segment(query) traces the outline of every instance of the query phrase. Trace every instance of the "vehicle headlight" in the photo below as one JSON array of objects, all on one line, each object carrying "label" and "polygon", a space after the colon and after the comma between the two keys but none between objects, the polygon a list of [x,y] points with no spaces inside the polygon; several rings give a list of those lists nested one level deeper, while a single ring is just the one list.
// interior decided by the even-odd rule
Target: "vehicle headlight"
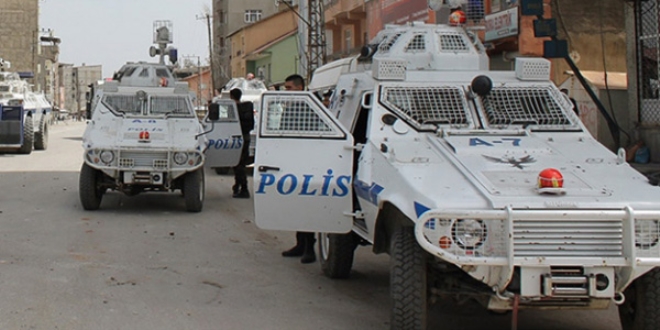
[{"label": "vehicle headlight", "polygon": [[660,239],[660,225],[658,220],[635,220],[635,243],[636,247],[644,249],[648,249],[658,244],[658,242]]},{"label": "vehicle headlight", "polygon": [[188,159],[189,158],[187,153],[180,152],[176,152],[175,154],[174,152],[174,158],[173,156],[174,162],[178,165],[184,165]]},{"label": "vehicle headlight", "polygon": [[114,159],[114,153],[111,151],[105,150],[101,152],[99,156],[100,160],[105,164],[111,164]]},{"label": "vehicle headlight", "polygon": [[457,219],[453,224],[451,230],[453,239],[461,248],[471,250],[481,246],[484,242],[487,236],[487,228],[482,220],[470,219]]}]

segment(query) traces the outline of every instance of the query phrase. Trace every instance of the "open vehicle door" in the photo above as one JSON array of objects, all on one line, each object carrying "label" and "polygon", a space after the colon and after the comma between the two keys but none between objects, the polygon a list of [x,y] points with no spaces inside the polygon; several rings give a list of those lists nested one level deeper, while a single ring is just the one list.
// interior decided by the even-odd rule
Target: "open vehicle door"
[{"label": "open vehicle door", "polygon": [[352,209],[353,138],[348,130],[341,126],[313,94],[306,92],[267,92],[262,95],[260,122],[258,127],[254,182],[255,222],[262,229],[339,233],[349,232],[353,226]]},{"label": "open vehicle door", "polygon": [[[213,103],[203,121],[205,131],[210,131],[206,135],[209,142],[206,151],[205,167],[209,168],[222,167],[229,167],[237,165],[240,159],[241,151],[244,143],[241,130],[236,103],[232,100],[219,100]],[[210,118],[211,108],[215,108],[218,114],[217,120]]]}]

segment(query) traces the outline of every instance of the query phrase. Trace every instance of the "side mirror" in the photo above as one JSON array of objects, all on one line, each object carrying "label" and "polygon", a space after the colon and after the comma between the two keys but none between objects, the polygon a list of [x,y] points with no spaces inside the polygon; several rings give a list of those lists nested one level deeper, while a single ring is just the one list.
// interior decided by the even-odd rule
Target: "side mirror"
[{"label": "side mirror", "polygon": [[208,114],[208,119],[211,121],[218,121],[220,117],[220,105],[216,103],[212,103],[209,105]]}]

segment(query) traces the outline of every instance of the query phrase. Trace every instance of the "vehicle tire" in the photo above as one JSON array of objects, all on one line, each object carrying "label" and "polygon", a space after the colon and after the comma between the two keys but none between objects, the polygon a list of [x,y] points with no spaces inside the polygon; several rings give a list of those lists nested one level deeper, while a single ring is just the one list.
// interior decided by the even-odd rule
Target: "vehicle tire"
[{"label": "vehicle tire", "polygon": [[101,185],[102,174],[99,170],[95,169],[84,163],[81,169],[79,180],[79,194],[81,203],[84,210],[95,210],[99,209],[105,190]]},{"label": "vehicle tire", "polygon": [[427,288],[427,256],[416,240],[412,228],[401,227],[393,234],[390,253],[390,294],[392,310],[391,315],[391,329],[404,330],[427,330],[427,324],[428,295]]},{"label": "vehicle tire", "polygon": [[34,146],[35,150],[46,150],[48,146],[48,129],[49,124],[47,122],[44,117],[44,119],[42,119],[41,127],[39,132],[35,132],[34,142]]},{"label": "vehicle tire", "polygon": [[230,169],[230,167],[215,167],[214,169],[216,174],[221,175],[227,175],[229,173]]},{"label": "vehicle tire", "polygon": [[183,186],[182,190],[185,202],[187,212],[199,212],[202,210],[204,198],[204,173],[202,168],[201,168],[193,172],[187,173],[184,178]]},{"label": "vehicle tire", "polygon": [[352,232],[345,234],[338,234],[318,233],[318,247],[321,265],[322,270],[325,276],[335,279],[344,279],[349,277],[352,268],[354,257],[354,252],[358,244],[358,239]]},{"label": "vehicle tire", "polygon": [[618,307],[621,323],[623,330],[643,330],[660,329],[660,313],[657,312],[660,308],[660,269],[656,268],[638,278],[624,291],[625,299],[624,303]]},{"label": "vehicle tire", "polygon": [[17,153],[24,154],[31,154],[33,148],[34,140],[33,121],[32,117],[27,117],[24,122],[23,135],[23,143]]}]

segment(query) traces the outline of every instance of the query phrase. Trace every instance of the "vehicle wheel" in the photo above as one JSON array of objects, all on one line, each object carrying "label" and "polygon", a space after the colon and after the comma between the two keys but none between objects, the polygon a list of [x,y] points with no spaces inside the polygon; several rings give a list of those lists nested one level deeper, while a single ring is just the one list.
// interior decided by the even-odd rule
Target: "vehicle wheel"
[{"label": "vehicle wheel", "polygon": [[625,298],[625,302],[618,307],[622,328],[625,330],[643,330],[660,329],[660,315],[657,310],[660,309],[660,269],[656,268],[637,279],[624,291]]},{"label": "vehicle wheel", "polygon": [[35,151],[36,150],[46,150],[48,146],[48,126],[49,126],[45,119],[42,122],[40,131],[35,133],[34,144]]},{"label": "vehicle wheel", "polygon": [[393,234],[390,254],[390,294],[392,310],[391,315],[391,329],[404,330],[427,330],[427,311],[428,307],[427,284],[427,256],[416,240],[412,228],[401,227]]},{"label": "vehicle wheel", "polygon": [[24,122],[23,135],[23,143],[18,152],[21,154],[30,154],[33,149],[34,138],[33,125],[33,121],[32,117],[27,117]]},{"label": "vehicle wheel", "polygon": [[95,210],[99,209],[102,198],[105,192],[105,188],[101,187],[102,173],[98,170],[95,169],[84,163],[81,169],[79,180],[79,193],[81,204],[85,210]]},{"label": "vehicle wheel", "polygon": [[199,212],[202,210],[204,198],[204,176],[203,169],[201,168],[193,172],[187,173],[184,178],[183,187],[182,191],[184,196],[186,207],[187,212]]},{"label": "vehicle wheel", "polygon": [[225,175],[229,173],[230,167],[217,167],[215,168],[214,169],[216,173],[216,174],[221,175]]},{"label": "vehicle wheel", "polygon": [[348,278],[352,268],[354,256],[354,252],[358,243],[357,237],[352,232],[347,234],[336,234],[318,233],[318,239],[319,243],[318,246],[322,270],[325,276],[335,279],[341,279]]}]

